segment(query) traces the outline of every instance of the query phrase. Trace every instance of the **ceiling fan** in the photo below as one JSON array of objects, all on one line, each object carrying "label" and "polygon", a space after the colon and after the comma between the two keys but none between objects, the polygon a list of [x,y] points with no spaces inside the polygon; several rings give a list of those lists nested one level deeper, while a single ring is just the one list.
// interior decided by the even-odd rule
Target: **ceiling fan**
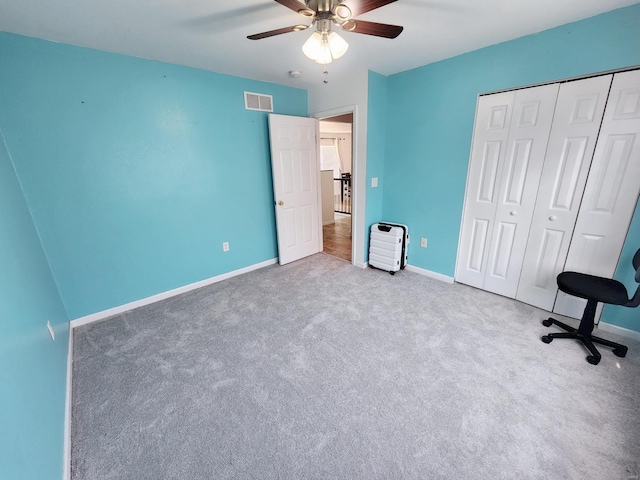
[{"label": "ceiling fan", "polygon": [[354,19],[354,17],[392,3],[398,0],[305,0],[305,4],[298,0],[274,0],[278,3],[311,20],[310,25],[300,24],[260,33],[246,37],[252,40],[258,40],[286,33],[300,31],[316,26],[316,32],[303,44],[303,51],[305,55],[318,63],[326,64],[346,53],[348,46],[347,42],[336,33],[331,31],[332,24],[346,31],[387,38],[396,38],[403,30],[402,26],[391,25]]}]

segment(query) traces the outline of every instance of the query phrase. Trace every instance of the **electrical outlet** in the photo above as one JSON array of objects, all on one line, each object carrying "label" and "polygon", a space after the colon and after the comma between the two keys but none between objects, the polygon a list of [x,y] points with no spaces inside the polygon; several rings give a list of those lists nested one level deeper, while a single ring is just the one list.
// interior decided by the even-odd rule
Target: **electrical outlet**
[{"label": "electrical outlet", "polygon": [[55,340],[55,333],[51,324],[50,321],[47,321],[47,328],[52,339],[53,340]]},{"label": "electrical outlet", "polygon": [[373,177],[371,180],[371,184],[372,188],[374,188],[378,187],[378,179],[377,177]]},{"label": "electrical outlet", "polygon": [[422,237],[421,240],[420,244],[421,248],[427,248],[427,238]]},{"label": "electrical outlet", "polygon": [[228,252],[229,250],[229,242],[223,242],[222,247],[223,245],[223,250],[224,252]]}]

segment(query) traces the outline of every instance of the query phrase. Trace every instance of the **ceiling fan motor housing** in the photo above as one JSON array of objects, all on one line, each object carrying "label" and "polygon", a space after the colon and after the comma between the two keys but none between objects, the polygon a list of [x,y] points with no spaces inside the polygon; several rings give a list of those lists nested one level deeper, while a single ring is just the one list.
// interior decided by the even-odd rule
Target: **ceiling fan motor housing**
[{"label": "ceiling fan motor housing", "polygon": [[356,33],[387,38],[396,38],[402,31],[404,27],[367,21],[357,20],[352,17],[374,10],[397,1],[397,0],[308,0],[303,1],[298,0],[274,0],[278,3],[298,13],[302,16],[311,19],[311,23],[307,25],[301,24],[282,28],[248,36],[250,40],[257,40],[287,33],[304,30],[316,25],[316,30],[321,33],[329,33],[331,29],[331,24],[334,23],[343,30]]}]

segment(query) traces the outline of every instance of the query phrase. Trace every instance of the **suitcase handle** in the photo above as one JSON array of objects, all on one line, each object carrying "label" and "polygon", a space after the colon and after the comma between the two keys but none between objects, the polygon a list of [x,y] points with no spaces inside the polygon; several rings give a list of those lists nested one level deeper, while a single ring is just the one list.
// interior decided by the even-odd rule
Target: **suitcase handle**
[{"label": "suitcase handle", "polygon": [[386,232],[390,232],[392,226],[388,225],[381,225],[379,224],[377,228],[378,228],[378,230]]}]

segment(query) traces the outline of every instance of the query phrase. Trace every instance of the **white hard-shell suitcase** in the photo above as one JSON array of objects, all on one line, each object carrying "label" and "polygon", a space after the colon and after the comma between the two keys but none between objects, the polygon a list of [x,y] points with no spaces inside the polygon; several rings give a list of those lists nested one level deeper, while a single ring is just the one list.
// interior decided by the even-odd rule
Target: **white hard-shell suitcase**
[{"label": "white hard-shell suitcase", "polygon": [[385,222],[380,222],[371,226],[369,256],[369,266],[387,271],[393,274],[397,271],[405,268],[407,260],[407,246],[409,242],[408,228],[404,225]]}]

